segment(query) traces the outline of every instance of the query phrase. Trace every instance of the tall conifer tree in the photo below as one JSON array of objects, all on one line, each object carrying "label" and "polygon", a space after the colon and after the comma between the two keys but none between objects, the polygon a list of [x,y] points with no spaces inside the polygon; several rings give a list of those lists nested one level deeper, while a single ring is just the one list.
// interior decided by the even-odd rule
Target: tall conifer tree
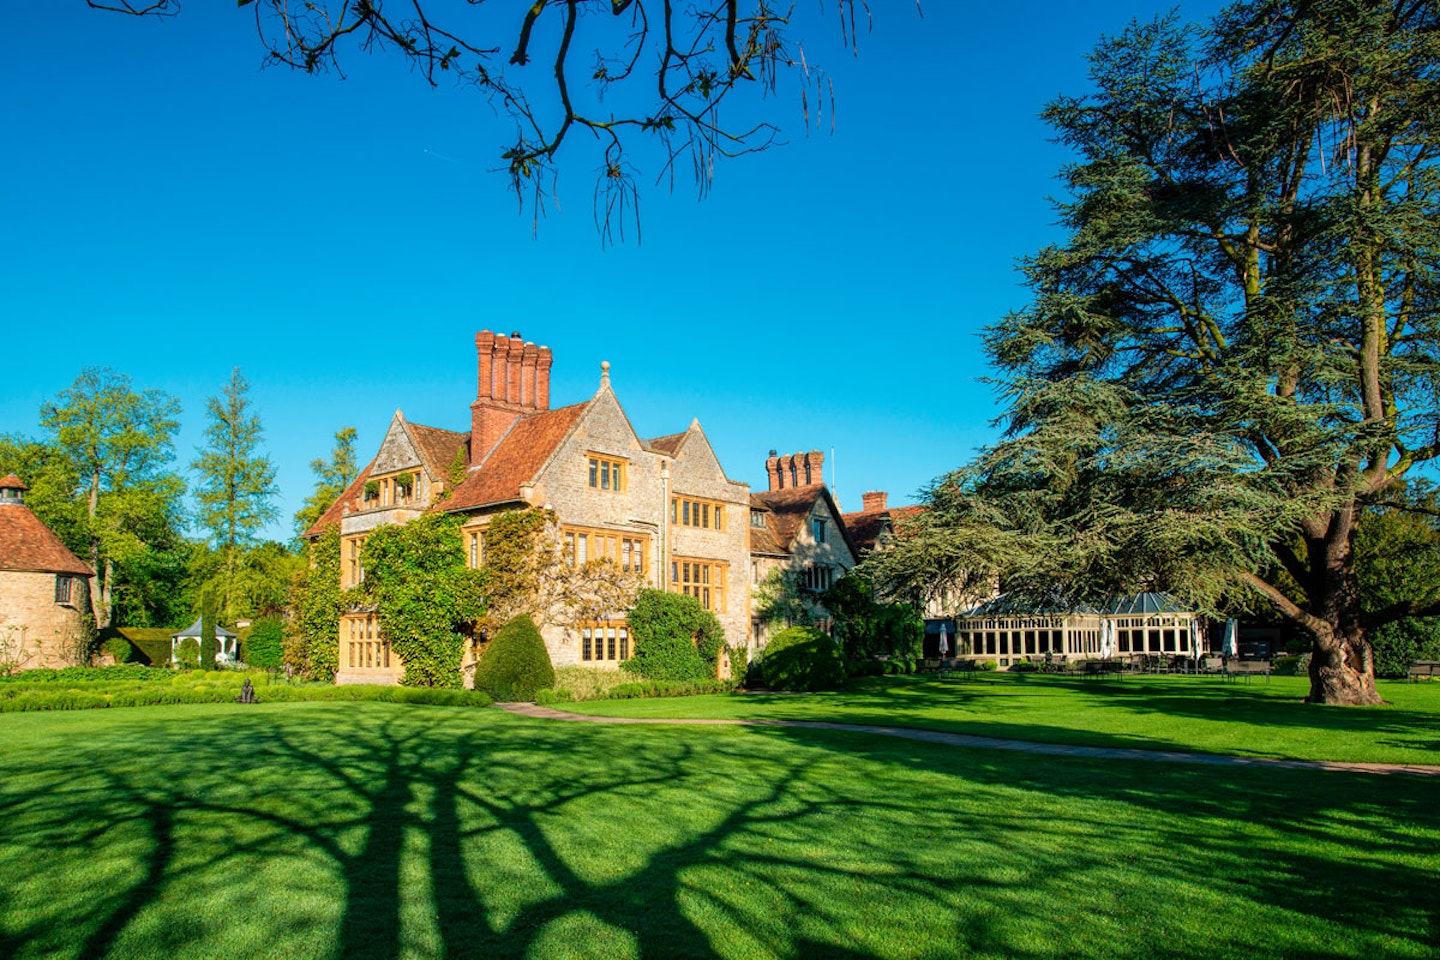
[{"label": "tall conifer tree", "polygon": [[239,565],[239,551],[255,542],[262,527],[277,517],[275,469],[263,451],[263,430],[259,417],[252,410],[248,395],[249,385],[236,367],[221,396],[207,400],[208,426],[205,433],[206,442],[192,466],[199,476],[196,494],[199,521],[223,556],[222,577],[225,585],[221,608],[227,616],[233,608],[232,582]]}]

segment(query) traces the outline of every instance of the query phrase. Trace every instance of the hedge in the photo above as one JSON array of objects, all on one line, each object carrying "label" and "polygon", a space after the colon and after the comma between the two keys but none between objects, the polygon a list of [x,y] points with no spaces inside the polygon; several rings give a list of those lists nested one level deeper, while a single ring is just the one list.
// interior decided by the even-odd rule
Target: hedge
[{"label": "hedge", "polygon": [[765,648],[761,665],[766,684],[774,690],[811,691],[836,689],[844,684],[846,677],[843,659],[838,645],[822,631],[809,627],[792,627],[781,632],[771,639]]}]

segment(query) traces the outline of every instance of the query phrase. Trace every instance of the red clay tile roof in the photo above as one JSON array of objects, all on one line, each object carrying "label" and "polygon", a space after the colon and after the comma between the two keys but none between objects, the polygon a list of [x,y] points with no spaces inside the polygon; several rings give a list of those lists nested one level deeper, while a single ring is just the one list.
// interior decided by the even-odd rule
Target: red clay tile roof
[{"label": "red clay tile roof", "polygon": [[300,536],[306,539],[320,536],[328,526],[340,524],[347,505],[352,505],[360,493],[364,483],[368,478],[374,463],[373,459],[360,473],[357,477],[327,509],[315,523]]},{"label": "red clay tile roof", "polygon": [[[802,527],[805,519],[824,490],[824,484],[813,484],[786,488],[780,490],[752,493],[751,500],[752,507],[764,507],[769,509],[766,532],[770,533],[776,550],[766,552],[789,553],[795,538]],[[756,539],[752,530],[752,550]]]},{"label": "red clay tile roof", "polygon": [[452,512],[520,499],[520,486],[536,479],[541,469],[590,404],[586,402],[521,417],[486,458],[439,508]]},{"label": "red clay tile roof", "polygon": [[433,476],[445,479],[457,453],[470,439],[469,433],[451,431],[413,423],[406,423],[424,464]]},{"label": "red clay tile roof", "polygon": [[[93,576],[93,570],[76,556],[23,503],[2,503],[0,507],[0,571],[35,572]],[[13,476],[5,478],[4,485],[13,486],[9,482]]]},{"label": "red clay tile roof", "polygon": [[856,512],[843,515],[842,519],[857,550],[867,552],[873,549],[878,538],[886,529],[893,526],[893,521],[920,513],[925,508],[917,506],[904,506],[881,510]]},{"label": "red clay tile roof", "polygon": [[17,489],[23,491],[30,489],[20,479],[16,474],[12,473],[0,479],[0,489]]},{"label": "red clay tile roof", "polygon": [[646,441],[647,446],[652,450],[674,457],[688,434],[687,430],[680,433],[659,437]]}]

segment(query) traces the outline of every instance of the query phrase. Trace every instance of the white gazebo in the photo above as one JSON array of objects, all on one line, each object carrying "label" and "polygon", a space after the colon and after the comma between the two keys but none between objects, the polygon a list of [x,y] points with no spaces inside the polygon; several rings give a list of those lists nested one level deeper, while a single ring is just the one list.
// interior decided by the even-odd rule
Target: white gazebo
[{"label": "white gazebo", "polygon": [[[238,635],[216,624],[215,635],[218,645],[216,662],[234,662],[238,657]],[[181,631],[171,634],[172,657],[170,662],[178,664],[178,648],[185,639],[194,639],[200,644],[202,632],[202,619],[198,618],[191,626]]]}]

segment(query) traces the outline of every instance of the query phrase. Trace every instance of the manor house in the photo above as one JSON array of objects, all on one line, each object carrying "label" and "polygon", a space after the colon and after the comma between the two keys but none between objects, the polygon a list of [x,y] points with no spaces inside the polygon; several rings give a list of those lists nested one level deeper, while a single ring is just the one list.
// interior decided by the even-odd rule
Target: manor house
[{"label": "manor house", "polygon": [[[477,333],[477,390],[466,432],[412,424],[397,410],[377,453],[352,484],[305,535],[313,538],[334,524],[340,528],[342,588],[354,586],[365,576],[360,553],[367,534],[384,524],[403,523],[434,509],[461,515],[468,564],[483,565],[486,526],[501,512],[532,507],[549,508],[558,516],[567,564],[607,557],[625,571],[639,574],[650,587],[693,595],[719,619],[731,644],[749,635],[751,502],[748,485],[728,479],[698,421],[675,434],[645,439],[636,433],[611,387],[608,361],[602,364],[598,388],[588,400],[552,409],[550,391],[551,350],[513,334]],[[625,610],[617,610],[583,624],[540,623],[554,665],[616,666],[631,654]],[[395,683],[404,670],[369,611],[344,613],[339,624],[339,683]]]}]

